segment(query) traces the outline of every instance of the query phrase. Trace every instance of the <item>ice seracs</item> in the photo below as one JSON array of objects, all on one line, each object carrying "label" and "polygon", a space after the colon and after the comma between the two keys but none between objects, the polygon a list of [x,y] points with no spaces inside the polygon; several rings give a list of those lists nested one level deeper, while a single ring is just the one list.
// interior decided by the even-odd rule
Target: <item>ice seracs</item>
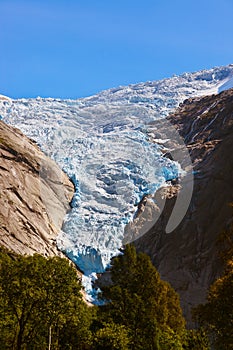
[{"label": "ice seracs", "polygon": [[184,100],[190,97],[216,93],[232,86],[233,64],[229,66],[195,73],[188,73],[159,81],[148,82],[107,90],[88,98],[76,100],[46,99],[42,98],[13,100],[0,97],[0,114],[4,121],[18,127],[28,136],[36,141],[46,153],[50,156],[64,169],[75,184],[76,192],[72,202],[72,209],[67,215],[64,222],[63,229],[57,240],[58,247],[70,257],[86,275],[104,271],[112,256],[118,254],[124,237],[124,227],[132,219],[138,204],[145,194],[152,194],[163,184],[168,180],[178,177],[182,172],[178,163],[164,157],[161,151],[165,140],[156,140],[156,133],[149,128],[149,123],[158,119],[165,117]]}]

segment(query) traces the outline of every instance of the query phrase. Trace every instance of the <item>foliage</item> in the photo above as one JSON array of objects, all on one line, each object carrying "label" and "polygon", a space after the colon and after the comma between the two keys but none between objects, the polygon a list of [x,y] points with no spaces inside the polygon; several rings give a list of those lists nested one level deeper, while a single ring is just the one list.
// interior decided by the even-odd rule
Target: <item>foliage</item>
[{"label": "foliage", "polygon": [[[78,318],[74,321],[74,310],[78,316],[81,311],[83,316],[87,311],[82,309],[87,308],[83,302],[80,292],[81,286],[78,280],[76,270],[72,268],[67,260],[61,258],[55,257],[47,259],[41,256],[37,255],[26,257],[19,256],[15,259],[11,259],[7,256],[2,255],[0,273],[0,293],[1,313],[0,332],[2,345],[1,349],[37,349],[46,348],[49,336],[49,332],[51,332],[52,345],[58,348],[59,344],[60,334],[67,323],[71,322],[76,322],[78,328],[87,328],[83,317]],[[84,331],[85,337],[88,337]],[[81,339],[84,336],[80,334]]]},{"label": "foliage", "polygon": [[112,282],[110,286],[103,288],[102,297],[107,303],[100,307],[89,307],[82,301],[81,286],[76,271],[66,259],[56,257],[47,258],[37,255],[28,257],[18,256],[0,249],[0,350],[39,350],[43,349],[58,350],[171,350],[207,350],[206,336],[197,331],[186,331],[178,296],[168,283],[161,280],[159,275],[148,256],[144,254],[137,254],[133,246],[126,246],[124,253],[113,259],[111,271]]},{"label": "foliage", "polygon": [[96,332],[94,340],[94,346],[95,350],[128,350],[129,348],[128,346],[129,342],[127,329],[124,326],[112,323],[105,323],[102,328],[101,328]]},{"label": "foliage", "polygon": [[207,303],[203,305],[199,305],[194,311],[194,317],[198,320],[199,324],[203,326],[207,331],[210,335],[214,345],[216,349],[221,350],[226,350],[233,349],[233,260],[229,261],[223,277],[219,278],[210,288],[207,299]]},{"label": "foliage", "polygon": [[167,330],[163,330],[163,332],[160,331],[158,334],[158,349],[165,350],[175,350],[173,349],[180,350],[184,350],[183,343],[184,338],[182,338],[181,334],[178,334],[176,333],[172,330],[168,328]]},{"label": "foliage", "polygon": [[200,329],[191,330],[187,330],[185,336],[185,341],[183,345],[184,350],[185,349],[194,350],[206,350],[210,349],[209,339],[204,329],[200,328]]},{"label": "foliage", "polygon": [[109,302],[100,308],[101,317],[105,317],[105,321],[112,322],[123,325],[128,329],[131,342],[130,345],[132,349],[158,349],[158,334],[166,330],[171,330],[177,334],[183,333],[185,323],[180,306],[178,296],[168,283],[162,281],[156,269],[152,264],[150,258],[146,255],[141,253],[137,254],[135,248],[131,245],[127,245],[123,254],[113,259],[111,270],[112,282],[110,286],[103,288],[102,297]]},{"label": "foliage", "polygon": [[215,281],[210,288],[207,297],[207,303],[203,305],[200,305],[193,310],[194,317],[200,325],[204,327],[211,338],[212,342],[216,349],[221,350],[226,350],[233,349],[233,225],[229,231],[225,231],[223,236],[228,239],[225,241],[226,245],[224,259],[227,262],[223,276]]}]

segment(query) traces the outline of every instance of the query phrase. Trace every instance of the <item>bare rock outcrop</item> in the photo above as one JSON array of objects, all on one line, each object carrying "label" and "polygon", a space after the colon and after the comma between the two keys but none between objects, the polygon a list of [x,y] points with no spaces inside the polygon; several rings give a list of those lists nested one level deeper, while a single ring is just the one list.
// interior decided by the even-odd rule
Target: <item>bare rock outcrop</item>
[{"label": "bare rock outcrop", "polygon": [[[136,248],[150,255],[162,278],[170,282],[180,295],[183,310],[189,325],[191,326],[191,308],[196,305],[205,301],[207,289],[222,272],[222,262],[219,256],[219,248],[218,239],[219,235],[232,222],[232,208],[229,204],[233,202],[233,88],[220,94],[205,97],[186,100],[177,110],[174,114],[169,116],[169,122],[175,126],[185,141],[186,146],[189,150],[193,165],[194,185],[192,198],[187,212],[181,223],[170,233],[166,233],[166,226],[175,205],[178,193],[182,192],[182,185],[176,184],[171,184],[157,191],[156,196],[159,202],[164,196],[167,198],[165,206],[156,223],[148,232],[135,241]],[[179,145],[171,144],[168,147],[179,147]],[[163,133],[162,128],[158,133]]]},{"label": "bare rock outcrop", "polygon": [[17,129],[11,127],[0,121],[0,231],[0,244],[13,251],[20,254],[32,254],[36,252],[45,256],[61,255],[56,246],[56,236],[61,228],[64,217],[66,213],[70,208],[69,204],[72,198],[74,191],[74,187],[72,183],[68,178],[53,161],[42,153],[33,141],[30,140]]}]

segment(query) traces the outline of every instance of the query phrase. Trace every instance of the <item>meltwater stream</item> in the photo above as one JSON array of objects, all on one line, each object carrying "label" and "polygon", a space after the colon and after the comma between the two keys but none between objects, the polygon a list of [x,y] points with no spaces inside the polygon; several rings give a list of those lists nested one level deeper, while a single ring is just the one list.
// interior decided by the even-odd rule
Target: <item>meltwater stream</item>
[{"label": "meltwater stream", "polygon": [[86,99],[74,100],[44,99],[40,98],[15,100],[9,99],[0,99],[0,116],[4,121],[17,127],[39,144],[43,151],[53,158],[68,175],[75,185],[75,193],[72,203],[72,208],[65,218],[63,227],[58,237],[57,242],[58,247],[70,257],[84,273],[83,281],[89,294],[93,294],[90,282],[94,274],[105,270],[113,256],[117,255],[122,245],[125,225],[133,219],[139,203],[145,194],[152,194],[163,184],[168,180],[177,178],[181,171],[179,164],[164,157],[159,144],[150,141],[148,123],[153,122],[160,118],[165,116],[187,97],[217,92],[219,87],[228,81],[228,76],[232,78],[233,66],[222,68],[190,74],[186,74],[159,82],[151,82],[133,85],[123,88],[114,89]]}]

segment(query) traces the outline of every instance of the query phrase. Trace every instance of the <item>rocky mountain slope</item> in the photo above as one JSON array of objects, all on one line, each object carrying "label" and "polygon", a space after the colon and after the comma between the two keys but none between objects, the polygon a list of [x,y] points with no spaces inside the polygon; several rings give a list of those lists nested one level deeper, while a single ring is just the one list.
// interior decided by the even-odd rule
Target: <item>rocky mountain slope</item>
[{"label": "rocky mountain slope", "polygon": [[0,227],[0,244],[17,253],[24,254],[32,254],[36,252],[45,256],[49,256],[61,254],[58,250],[55,241],[57,235],[61,228],[64,217],[69,207],[69,203],[72,198],[74,190],[73,185],[68,178],[52,160],[44,155],[38,148],[35,143],[22,134],[19,130],[7,125],[0,120]]},{"label": "rocky mountain slope", "polygon": [[[188,176],[186,183],[184,178],[183,184],[169,184],[158,191],[155,195],[156,204],[154,210],[158,212],[158,219],[155,225],[144,235],[134,242],[139,250],[143,251],[150,255],[162,278],[170,282],[180,294],[182,306],[186,317],[191,325],[191,307],[204,302],[207,289],[219,275],[222,270],[222,262],[219,258],[219,249],[218,238],[222,230],[226,229],[232,220],[232,207],[228,204],[233,203],[233,89],[221,93],[201,98],[195,98],[187,99],[173,114],[168,117],[169,122],[173,124],[185,141],[193,164],[194,183],[192,198],[187,212],[184,218],[177,228],[170,233],[166,233],[167,224],[179,195],[192,185]],[[173,152],[180,148],[180,144],[169,142],[170,153],[165,155],[171,157]],[[161,124],[157,131],[156,139],[162,137],[167,132]],[[166,197],[166,204],[161,214],[158,204]],[[148,199],[144,199],[141,211],[151,209],[146,204]],[[133,223],[129,229],[134,230]],[[136,225],[140,225],[140,217]]]}]

